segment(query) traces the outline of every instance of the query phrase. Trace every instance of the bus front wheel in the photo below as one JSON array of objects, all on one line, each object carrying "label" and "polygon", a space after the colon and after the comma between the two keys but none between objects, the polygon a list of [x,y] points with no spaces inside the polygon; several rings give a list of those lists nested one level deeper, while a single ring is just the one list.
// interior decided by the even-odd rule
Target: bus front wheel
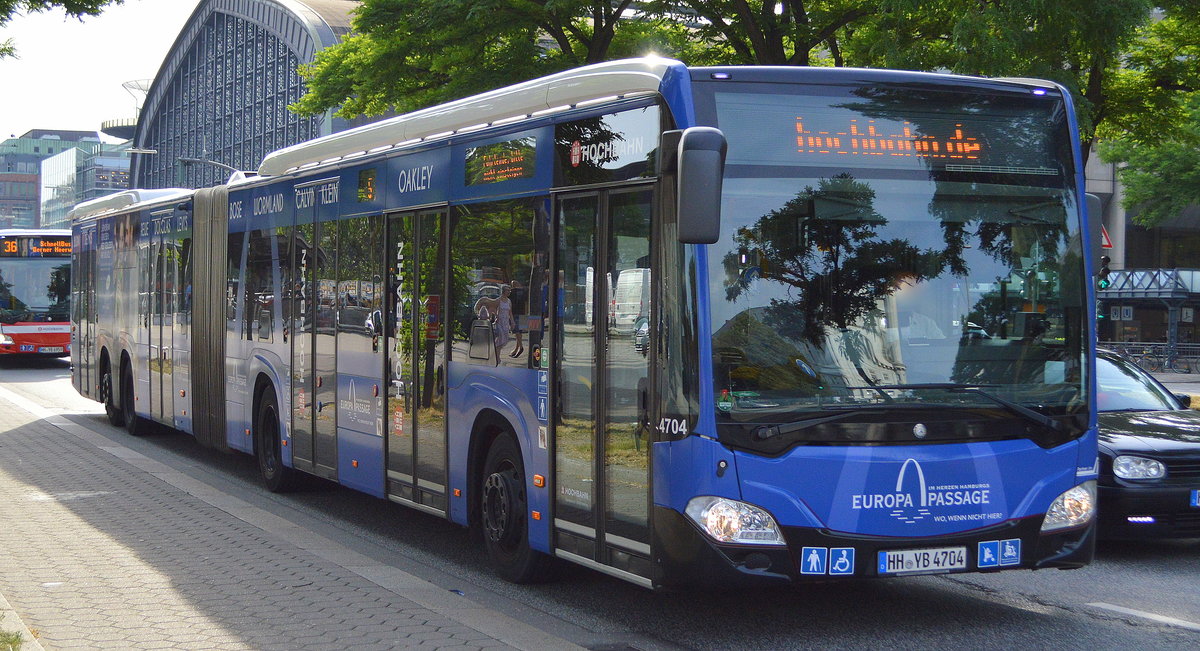
[{"label": "bus front wheel", "polygon": [[482,526],[485,544],[489,557],[502,578],[515,583],[532,583],[546,580],[550,576],[552,558],[531,548],[529,542],[527,518],[528,504],[523,464],[519,448],[510,434],[502,434],[493,441],[485,461],[480,489]]}]

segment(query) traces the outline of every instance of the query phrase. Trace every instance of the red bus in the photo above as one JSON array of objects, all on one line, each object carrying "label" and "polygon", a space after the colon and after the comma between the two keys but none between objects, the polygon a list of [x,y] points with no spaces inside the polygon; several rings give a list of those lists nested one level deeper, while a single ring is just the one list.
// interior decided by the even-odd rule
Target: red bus
[{"label": "red bus", "polygon": [[70,286],[72,243],[70,229],[0,229],[0,355],[30,355],[60,357],[70,353]]}]

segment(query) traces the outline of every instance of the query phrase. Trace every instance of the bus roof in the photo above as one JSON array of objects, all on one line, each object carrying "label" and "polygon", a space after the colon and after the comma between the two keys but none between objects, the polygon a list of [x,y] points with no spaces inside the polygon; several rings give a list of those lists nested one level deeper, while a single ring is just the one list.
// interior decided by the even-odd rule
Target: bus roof
[{"label": "bus roof", "polygon": [[69,236],[71,233],[70,229],[61,229],[45,228],[41,229],[19,228],[11,229],[0,229],[0,237],[20,237],[31,236],[35,237],[42,236]]},{"label": "bus roof", "polygon": [[136,204],[162,201],[190,196],[194,191],[180,188],[166,188],[162,189],[140,189],[130,190],[108,195],[79,204],[69,212],[69,218],[73,223],[90,217],[109,212],[120,210]]},{"label": "bus roof", "polygon": [[259,176],[275,176],[302,168],[313,167],[358,155],[379,152],[395,147],[529,117],[568,109],[579,105],[657,92],[669,70],[674,67],[683,68],[683,63],[671,59],[648,57],[606,62],[559,73],[398,116],[281,149],[266,155],[258,170]]}]

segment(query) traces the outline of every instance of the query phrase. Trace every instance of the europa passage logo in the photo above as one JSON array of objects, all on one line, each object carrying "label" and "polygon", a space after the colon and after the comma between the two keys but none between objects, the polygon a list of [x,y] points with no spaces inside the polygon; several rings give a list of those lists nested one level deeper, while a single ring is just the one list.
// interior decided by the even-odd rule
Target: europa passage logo
[{"label": "europa passage logo", "polygon": [[[928,485],[924,470],[918,461],[909,457],[900,467],[897,475],[894,492],[859,493],[851,496],[851,508],[857,510],[887,510],[892,517],[907,524],[912,524],[932,516],[934,521],[967,520],[988,520],[1002,517],[1002,513],[979,513],[992,503],[992,486],[987,483]],[[934,511],[956,511],[952,513],[934,515]]]}]

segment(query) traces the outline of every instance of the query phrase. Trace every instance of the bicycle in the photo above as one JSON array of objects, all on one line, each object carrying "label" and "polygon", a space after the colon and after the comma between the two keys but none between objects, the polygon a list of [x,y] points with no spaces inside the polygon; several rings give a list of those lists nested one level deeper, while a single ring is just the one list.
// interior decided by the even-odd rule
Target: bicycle
[{"label": "bicycle", "polygon": [[1182,374],[1189,374],[1193,372],[1194,364],[1194,360],[1188,358],[1177,352],[1170,353],[1164,361],[1163,370],[1169,371]]},{"label": "bicycle", "polygon": [[1150,372],[1157,372],[1163,369],[1165,361],[1164,357],[1154,352],[1146,352],[1135,359],[1135,363],[1144,370]]}]

